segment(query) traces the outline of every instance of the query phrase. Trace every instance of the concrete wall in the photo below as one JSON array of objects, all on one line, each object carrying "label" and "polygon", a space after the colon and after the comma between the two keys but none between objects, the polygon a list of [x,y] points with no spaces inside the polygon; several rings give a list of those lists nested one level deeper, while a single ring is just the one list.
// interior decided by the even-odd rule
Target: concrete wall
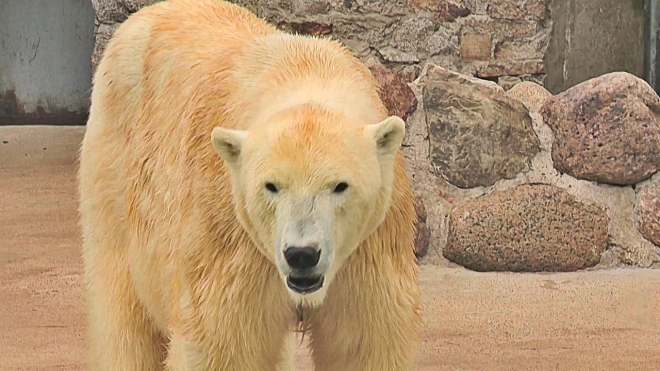
[{"label": "concrete wall", "polygon": [[0,0],[0,124],[84,124],[89,104],[89,94],[91,86],[91,67],[90,58],[94,45],[94,11],[90,0]]},{"label": "concrete wall", "polygon": [[645,24],[646,20],[644,8],[644,0],[554,0],[551,7],[552,17],[554,22],[549,44],[544,60],[547,74],[544,86],[552,93],[556,94],[589,79],[609,72],[622,71],[631,73],[644,79]]}]

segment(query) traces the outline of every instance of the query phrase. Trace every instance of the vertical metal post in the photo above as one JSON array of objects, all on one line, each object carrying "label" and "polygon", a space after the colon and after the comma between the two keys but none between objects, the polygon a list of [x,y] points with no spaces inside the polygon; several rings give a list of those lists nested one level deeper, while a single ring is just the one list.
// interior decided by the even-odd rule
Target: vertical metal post
[{"label": "vertical metal post", "polygon": [[660,70],[658,54],[660,51],[660,0],[645,0],[646,26],[646,36],[645,67],[646,80],[654,90],[659,91],[660,87]]}]

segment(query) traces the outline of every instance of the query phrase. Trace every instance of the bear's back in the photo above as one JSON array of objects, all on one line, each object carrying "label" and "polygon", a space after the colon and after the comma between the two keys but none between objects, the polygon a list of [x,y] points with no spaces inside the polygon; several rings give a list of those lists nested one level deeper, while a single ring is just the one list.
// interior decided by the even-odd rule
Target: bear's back
[{"label": "bear's back", "polygon": [[[259,75],[258,69],[272,68],[277,72],[268,78],[291,76],[284,69],[299,71],[311,61],[310,74],[325,68],[324,78],[332,79],[335,89],[312,92],[320,99],[327,101],[333,96],[350,103],[347,110],[360,111],[366,125],[384,118],[387,112],[378,97],[375,81],[367,68],[336,42],[286,35],[244,9],[223,1],[211,0],[169,0],[141,9],[122,24],[109,44],[95,74],[90,115],[81,164],[81,172],[98,196],[121,200],[120,218],[130,221],[133,233],[147,239],[152,235],[186,236],[196,243],[193,234],[218,228],[205,223],[222,223],[224,229],[243,235],[235,216],[228,175],[224,165],[211,145],[210,136],[213,126],[238,127],[245,124],[238,112],[245,111],[244,96],[236,92],[252,84],[268,84],[267,79],[241,80],[235,76]],[[399,153],[396,184],[405,205],[410,191],[403,167],[403,159]],[[256,61],[253,57],[270,47],[275,47],[288,58],[271,58],[282,62],[273,67],[267,59]],[[285,49],[276,45],[288,45]]]},{"label": "bear's back", "polygon": [[[90,114],[82,147],[80,165],[81,209],[101,209],[113,214],[107,218],[130,221],[129,234],[138,234],[145,239],[174,227],[177,220],[183,220],[203,201],[197,197],[213,186],[217,213],[227,214],[228,229],[236,229],[230,191],[225,180],[225,171],[211,144],[210,133],[214,126],[223,125],[221,116],[203,118],[200,109],[221,105],[232,87],[228,85],[228,75],[237,56],[232,52],[256,37],[280,32],[244,9],[224,1],[208,0],[168,0],[143,8],[129,17],[117,30],[107,47],[94,75]],[[222,114],[222,108],[214,110]]]}]

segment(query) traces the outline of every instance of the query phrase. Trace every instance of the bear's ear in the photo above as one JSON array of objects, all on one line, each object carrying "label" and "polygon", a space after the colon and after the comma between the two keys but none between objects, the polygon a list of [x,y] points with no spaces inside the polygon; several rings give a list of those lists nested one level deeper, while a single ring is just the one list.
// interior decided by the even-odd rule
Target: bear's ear
[{"label": "bear's ear", "polygon": [[241,152],[243,148],[244,141],[247,136],[247,131],[234,130],[217,127],[213,129],[211,137],[213,145],[218,154],[232,167],[236,165]]},{"label": "bear's ear", "polygon": [[405,123],[399,116],[391,116],[378,123],[365,126],[365,135],[369,136],[376,141],[377,149],[380,156],[394,155],[400,147],[405,133]]}]

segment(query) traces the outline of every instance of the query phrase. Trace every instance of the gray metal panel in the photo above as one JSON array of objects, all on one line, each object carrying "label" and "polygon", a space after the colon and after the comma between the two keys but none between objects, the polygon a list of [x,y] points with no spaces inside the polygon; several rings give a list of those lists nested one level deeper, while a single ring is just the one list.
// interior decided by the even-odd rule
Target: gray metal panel
[{"label": "gray metal panel", "polygon": [[90,71],[91,67],[90,57],[94,46],[94,23],[95,15],[90,0],[0,0],[0,124],[83,124],[88,110],[91,81]]}]

